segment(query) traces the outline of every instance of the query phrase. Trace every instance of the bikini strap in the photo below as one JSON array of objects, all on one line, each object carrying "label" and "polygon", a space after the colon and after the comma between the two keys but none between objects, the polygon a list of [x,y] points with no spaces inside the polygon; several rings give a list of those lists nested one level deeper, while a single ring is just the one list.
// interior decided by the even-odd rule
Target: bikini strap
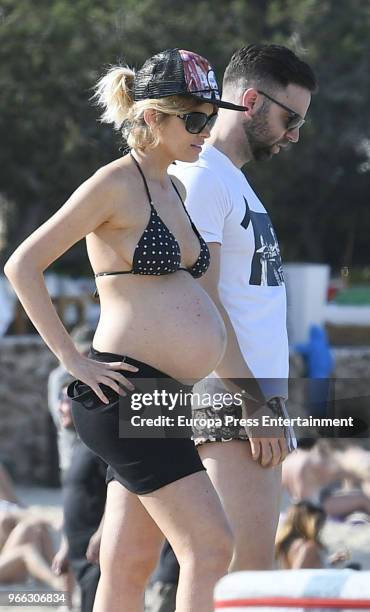
[{"label": "bikini strap", "polygon": [[177,187],[176,186],[175,181],[174,183],[173,179],[170,179],[173,187],[177,194],[180,200],[184,207],[185,207],[184,204],[183,200],[179,191]]},{"label": "bikini strap", "polygon": [[132,154],[131,149],[129,153],[129,154],[137,167],[141,176],[143,180],[146,191],[151,208],[152,207],[154,207],[153,205],[151,196],[146,179],[144,174],[138,162],[134,156]]},{"label": "bikini strap", "polygon": [[186,207],[179,191],[175,183],[172,179],[170,179],[173,187],[177,194],[181,202],[186,214],[190,221],[191,225],[197,236],[201,236],[200,235],[196,227],[193,222],[189,213]]}]

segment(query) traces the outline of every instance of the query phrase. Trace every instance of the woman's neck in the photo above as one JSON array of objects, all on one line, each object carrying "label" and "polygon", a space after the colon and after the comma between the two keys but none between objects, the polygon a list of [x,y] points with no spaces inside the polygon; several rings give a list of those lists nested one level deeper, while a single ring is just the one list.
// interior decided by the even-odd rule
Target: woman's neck
[{"label": "woman's neck", "polygon": [[164,188],[168,183],[168,174],[167,170],[171,163],[173,163],[174,159],[170,158],[166,152],[161,151],[158,146],[157,148],[145,151],[138,149],[131,149],[131,155],[136,159],[143,171],[147,180],[158,182]]}]

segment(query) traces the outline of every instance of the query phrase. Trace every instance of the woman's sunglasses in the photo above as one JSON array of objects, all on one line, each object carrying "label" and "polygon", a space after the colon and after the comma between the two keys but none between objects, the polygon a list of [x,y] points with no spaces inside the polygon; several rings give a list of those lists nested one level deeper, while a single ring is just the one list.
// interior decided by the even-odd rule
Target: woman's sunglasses
[{"label": "woman's sunglasses", "polygon": [[217,112],[212,113],[211,115],[201,112],[191,112],[186,114],[178,115],[176,116],[185,122],[185,128],[189,133],[194,134],[199,134],[207,125],[210,130],[214,125],[217,118]]}]

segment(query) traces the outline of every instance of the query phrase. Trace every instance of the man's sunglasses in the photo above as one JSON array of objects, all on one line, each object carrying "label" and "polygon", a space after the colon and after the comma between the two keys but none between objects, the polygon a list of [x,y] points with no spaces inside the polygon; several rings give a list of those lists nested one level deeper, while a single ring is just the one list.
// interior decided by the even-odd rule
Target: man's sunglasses
[{"label": "man's sunglasses", "polygon": [[257,90],[258,93],[262,95],[288,112],[288,120],[286,128],[289,131],[302,127],[305,121],[300,115],[287,106],[277,100],[265,92],[261,90]]},{"label": "man's sunglasses", "polygon": [[185,122],[185,128],[189,133],[194,134],[199,134],[207,125],[210,130],[214,125],[217,118],[217,112],[212,113],[211,115],[201,112],[191,112],[186,114],[178,115],[176,116]]}]

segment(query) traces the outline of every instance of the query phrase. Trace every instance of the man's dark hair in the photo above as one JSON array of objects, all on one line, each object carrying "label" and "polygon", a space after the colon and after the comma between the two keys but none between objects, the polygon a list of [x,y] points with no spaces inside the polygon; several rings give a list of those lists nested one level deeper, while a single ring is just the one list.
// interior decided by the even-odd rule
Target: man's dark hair
[{"label": "man's dark hair", "polygon": [[295,84],[305,88],[311,92],[317,91],[317,82],[313,71],[309,65],[297,57],[291,50],[284,46],[273,44],[251,44],[236,51],[233,55],[225,71],[223,83],[224,87],[242,82],[255,85],[269,84],[274,87],[280,86],[285,87],[291,84]]}]

